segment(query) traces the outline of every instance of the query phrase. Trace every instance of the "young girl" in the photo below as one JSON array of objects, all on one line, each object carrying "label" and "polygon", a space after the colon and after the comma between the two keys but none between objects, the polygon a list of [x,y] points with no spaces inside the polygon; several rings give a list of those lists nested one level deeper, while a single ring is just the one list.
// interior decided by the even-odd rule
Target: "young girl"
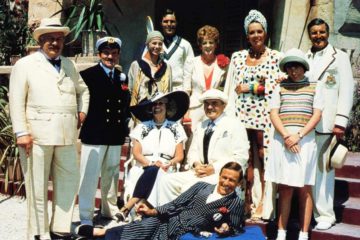
[{"label": "young girl", "polygon": [[279,66],[282,71],[288,73],[288,78],[282,82],[275,91],[271,105],[271,110],[270,117],[275,129],[274,139],[271,144],[269,159],[269,166],[265,174],[265,180],[279,184],[279,208],[278,231],[277,240],[286,240],[286,228],[291,207],[291,201],[294,189],[297,189],[299,194],[299,207],[300,225],[301,229],[298,240],[308,239],[308,231],[311,219],[313,206],[311,192],[311,185],[314,185],[315,179],[316,158],[315,127],[321,117],[323,103],[319,93],[320,87],[317,82],[310,82],[308,78],[303,75],[309,69],[309,65],[303,53],[297,49],[291,49],[286,53],[284,58],[280,62]]}]

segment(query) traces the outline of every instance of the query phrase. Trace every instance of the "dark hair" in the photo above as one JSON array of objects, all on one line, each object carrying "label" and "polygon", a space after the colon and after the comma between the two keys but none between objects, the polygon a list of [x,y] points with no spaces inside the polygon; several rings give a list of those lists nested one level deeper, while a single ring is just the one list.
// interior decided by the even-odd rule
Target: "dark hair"
[{"label": "dark hair", "polygon": [[176,19],[176,16],[175,11],[174,11],[170,9],[166,9],[162,15],[162,19],[163,18],[167,15],[174,15]]},{"label": "dark hair", "polygon": [[311,27],[315,26],[316,25],[320,25],[325,24],[327,33],[329,33],[329,27],[328,23],[323,20],[324,19],[318,18],[314,18],[316,19],[311,20],[308,25],[307,28],[309,34],[310,36],[310,31]]},{"label": "dark hair", "polygon": [[303,69],[305,73],[307,71],[306,68],[302,63],[294,61],[295,62],[287,62],[284,66],[285,71],[287,71],[287,69],[293,66],[301,66]]},{"label": "dark hair", "polygon": [[227,163],[221,168],[219,176],[220,174],[221,176],[221,174],[224,169],[228,169],[236,171],[240,173],[239,176],[238,182],[240,182],[243,178],[243,172],[242,168],[240,164],[236,162],[229,162]]}]

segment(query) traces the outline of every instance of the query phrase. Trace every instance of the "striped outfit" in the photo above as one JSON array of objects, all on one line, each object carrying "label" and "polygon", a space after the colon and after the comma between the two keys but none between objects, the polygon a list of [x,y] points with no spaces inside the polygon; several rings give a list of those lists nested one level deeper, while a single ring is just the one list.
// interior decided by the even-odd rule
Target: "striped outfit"
[{"label": "striped outfit", "polygon": [[[317,150],[315,140],[315,133],[313,130],[305,136],[299,142],[301,150],[300,153],[293,153],[288,150],[281,135],[276,131],[274,135],[274,141],[271,141],[271,150],[269,156],[269,163],[265,173],[265,180],[281,184],[297,187],[302,187],[305,185],[314,185],[316,164],[316,154]],[[307,77],[302,80],[295,83],[289,80],[284,80],[276,90],[271,105],[271,109],[279,109],[279,116],[284,126],[290,134],[297,133],[305,126],[312,116],[314,108],[323,109],[323,101],[319,93],[320,85],[315,82],[310,82]]]},{"label": "striped outfit", "polygon": [[221,220],[215,223],[214,216],[219,213],[220,208],[224,207],[228,209],[228,213],[222,220],[227,219],[228,225],[238,233],[242,228],[243,216],[244,210],[243,205],[244,201],[239,198],[235,192],[212,202],[206,203],[208,196],[213,193],[216,186],[203,182],[198,182],[188,190],[182,194],[177,198],[169,203],[156,208],[159,214],[157,217],[148,217],[139,222],[133,222],[129,224],[109,229],[106,233],[105,239],[115,239],[130,240],[135,239],[139,240],[144,239],[179,239],[179,237],[187,232],[213,231],[214,227],[222,223]]}]

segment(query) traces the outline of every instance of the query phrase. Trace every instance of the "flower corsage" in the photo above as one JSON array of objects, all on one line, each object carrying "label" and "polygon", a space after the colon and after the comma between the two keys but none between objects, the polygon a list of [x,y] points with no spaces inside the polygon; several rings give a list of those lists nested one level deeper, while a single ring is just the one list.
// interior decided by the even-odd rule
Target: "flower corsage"
[{"label": "flower corsage", "polygon": [[222,69],[226,68],[229,64],[230,63],[230,59],[226,56],[224,54],[220,54],[218,55],[217,56],[217,62],[218,66]]}]

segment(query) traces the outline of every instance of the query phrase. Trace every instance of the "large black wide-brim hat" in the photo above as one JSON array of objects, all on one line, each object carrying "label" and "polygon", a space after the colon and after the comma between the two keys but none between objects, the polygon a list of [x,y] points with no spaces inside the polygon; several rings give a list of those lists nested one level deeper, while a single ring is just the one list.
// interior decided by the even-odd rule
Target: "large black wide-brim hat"
[{"label": "large black wide-brim hat", "polygon": [[151,99],[142,101],[137,105],[130,107],[130,111],[135,117],[141,121],[147,121],[153,119],[152,108],[153,103],[156,101],[166,97],[168,101],[166,111],[166,118],[172,121],[176,121],[182,118],[187,111],[189,107],[190,102],[189,97],[186,92],[182,91],[175,91],[167,93],[158,92],[153,95]]}]

